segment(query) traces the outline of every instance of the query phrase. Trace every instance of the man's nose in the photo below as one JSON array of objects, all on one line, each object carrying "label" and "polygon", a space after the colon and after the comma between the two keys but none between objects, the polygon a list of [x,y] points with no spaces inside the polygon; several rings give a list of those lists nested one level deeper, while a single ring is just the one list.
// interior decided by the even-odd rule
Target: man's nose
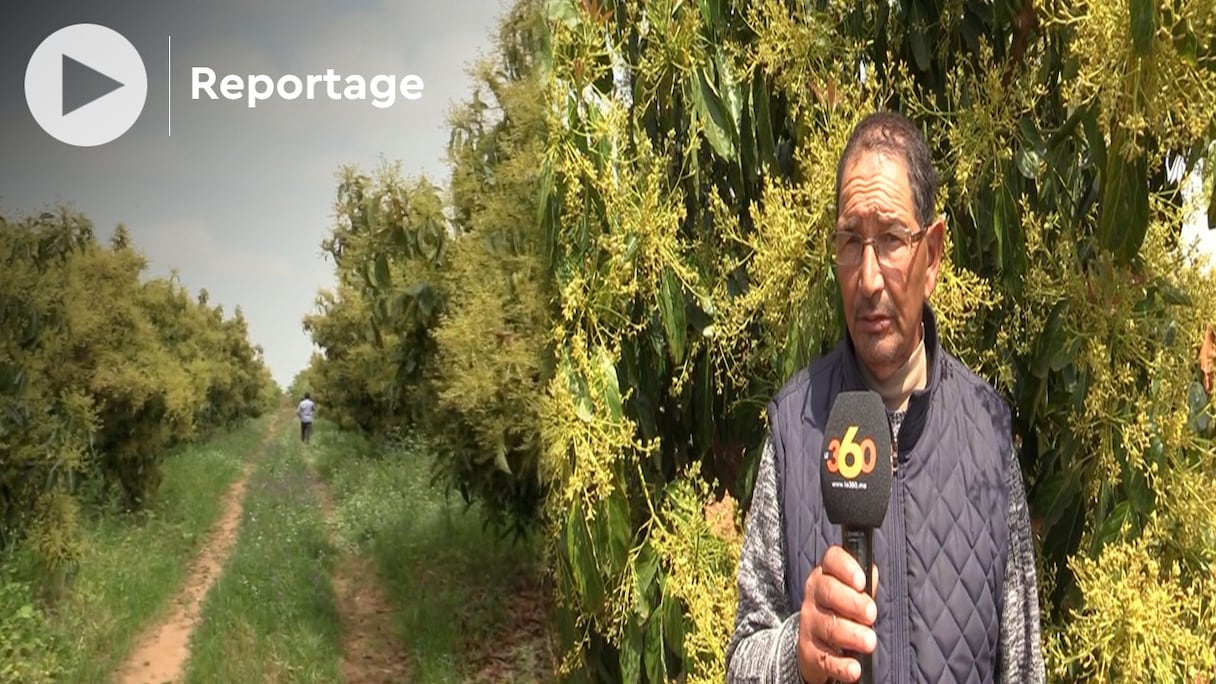
[{"label": "man's nose", "polygon": [[863,296],[870,299],[884,288],[882,269],[878,261],[876,246],[871,243],[863,245],[859,267],[859,283]]}]

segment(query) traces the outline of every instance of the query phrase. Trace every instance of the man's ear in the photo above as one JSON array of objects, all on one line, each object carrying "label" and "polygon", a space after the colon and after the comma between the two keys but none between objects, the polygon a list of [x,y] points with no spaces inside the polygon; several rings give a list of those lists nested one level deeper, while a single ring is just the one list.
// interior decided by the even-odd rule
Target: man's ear
[{"label": "man's ear", "polygon": [[942,261],[945,239],[946,220],[943,214],[926,228],[926,233],[923,241],[926,251],[926,258],[925,299],[927,300],[935,288]]}]

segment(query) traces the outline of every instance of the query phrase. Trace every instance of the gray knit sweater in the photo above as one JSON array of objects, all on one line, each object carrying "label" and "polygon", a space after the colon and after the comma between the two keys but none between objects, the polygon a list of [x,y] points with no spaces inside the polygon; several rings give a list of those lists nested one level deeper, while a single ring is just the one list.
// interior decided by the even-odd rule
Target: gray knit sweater
[{"label": "gray knit sweater", "polygon": [[[746,525],[738,576],[738,601],[735,629],[727,649],[727,681],[731,684],[771,683],[776,684],[802,684],[796,662],[796,647],[799,625],[798,606],[788,606],[785,578],[785,545],[773,446],[765,442]],[[1033,542],[1021,473],[1016,464],[1009,468],[1009,549],[1004,582],[1004,609],[1001,617],[999,681],[1010,684],[1045,682],[1045,675],[1040,640],[1040,624]],[[897,432],[903,417],[902,413],[891,413],[893,432]]]}]

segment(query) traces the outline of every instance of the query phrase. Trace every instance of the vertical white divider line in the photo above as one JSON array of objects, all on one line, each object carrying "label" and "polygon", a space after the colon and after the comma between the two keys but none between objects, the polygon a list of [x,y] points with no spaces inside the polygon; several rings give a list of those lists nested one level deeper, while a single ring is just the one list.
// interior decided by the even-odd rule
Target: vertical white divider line
[{"label": "vertical white divider line", "polygon": [[168,37],[168,62],[167,66],[168,70],[168,137],[171,137],[172,121],[172,61],[171,38],[171,33]]}]

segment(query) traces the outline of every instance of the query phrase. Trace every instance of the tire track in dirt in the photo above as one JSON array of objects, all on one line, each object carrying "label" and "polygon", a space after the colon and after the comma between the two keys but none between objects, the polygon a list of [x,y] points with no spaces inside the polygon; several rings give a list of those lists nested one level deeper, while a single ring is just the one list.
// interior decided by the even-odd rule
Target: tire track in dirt
[{"label": "tire track in dirt", "polygon": [[[342,634],[340,669],[341,681],[347,684],[395,684],[408,681],[408,659],[394,626],[392,605],[371,562],[363,555],[348,549],[340,549],[340,557],[332,578],[336,609],[340,619]],[[314,472],[314,486],[327,521],[333,521],[336,510],[327,484]]]},{"label": "tire track in dirt", "polygon": [[238,479],[230,487],[223,500],[220,519],[213,527],[182,588],[172,599],[174,610],[169,617],[145,629],[136,640],[136,646],[117,671],[116,684],[162,684],[180,681],[190,656],[190,638],[199,620],[203,600],[221,572],[235,545],[243,509],[245,489],[254,464],[274,435],[279,421],[277,415],[270,420],[266,434],[253,456],[245,461]]}]

